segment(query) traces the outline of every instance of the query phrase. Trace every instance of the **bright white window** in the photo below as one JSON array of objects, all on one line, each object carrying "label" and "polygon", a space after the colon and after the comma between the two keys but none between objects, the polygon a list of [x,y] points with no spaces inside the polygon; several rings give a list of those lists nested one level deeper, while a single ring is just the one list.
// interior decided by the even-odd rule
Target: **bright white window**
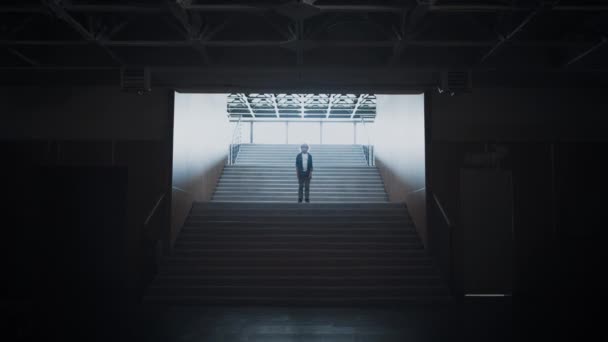
[{"label": "bright white window", "polygon": [[354,122],[323,122],[323,144],[354,144]]},{"label": "bright white window", "polygon": [[289,144],[300,144],[305,142],[309,144],[320,144],[321,141],[320,136],[320,122],[289,122]]},{"label": "bright white window", "polygon": [[285,144],[286,140],[286,126],[285,122],[253,122],[253,143],[258,144]]}]

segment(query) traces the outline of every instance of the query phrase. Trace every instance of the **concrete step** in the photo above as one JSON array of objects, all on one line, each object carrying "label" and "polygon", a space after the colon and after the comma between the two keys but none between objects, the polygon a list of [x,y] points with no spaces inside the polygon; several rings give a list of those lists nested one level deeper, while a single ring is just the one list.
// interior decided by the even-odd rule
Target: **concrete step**
[{"label": "concrete step", "polygon": [[308,214],[303,211],[294,211],[290,213],[276,212],[263,212],[257,213],[253,212],[241,213],[231,213],[203,212],[191,213],[188,218],[188,222],[197,221],[236,221],[245,223],[250,222],[262,222],[266,223],[277,222],[292,222],[295,220],[301,220],[305,218],[307,223],[311,225],[322,222],[324,223],[351,222],[355,219],[358,223],[371,222],[375,223],[396,222],[405,222],[410,223],[412,218],[408,215],[398,213],[388,214],[351,213],[339,212],[316,213]]},{"label": "concrete step", "polygon": [[260,215],[287,216],[294,215],[319,216],[334,215],[355,217],[364,216],[389,216],[410,217],[409,213],[402,207],[372,208],[333,208],[329,207],[325,208],[310,208],[308,203],[306,206],[301,205],[297,205],[284,208],[278,208],[274,209],[270,208],[250,207],[241,207],[235,206],[227,208],[219,207],[197,206],[193,206],[190,215],[194,216],[211,214],[216,215],[221,214],[234,216],[251,215]]},{"label": "concrete step", "polygon": [[196,276],[190,275],[160,274],[153,287],[166,288],[170,287],[191,288],[213,286],[213,287],[238,285],[259,287],[270,284],[277,286],[293,287],[300,286],[306,287],[337,286],[351,286],[353,285],[370,287],[376,285],[388,286],[392,287],[399,286],[417,287],[424,286],[440,287],[442,280],[437,276],[380,275],[371,276],[351,275],[333,276],[321,275],[283,275],[279,274],[271,275],[246,275],[236,274],[224,276],[218,275],[202,275]]},{"label": "concrete step", "polygon": [[[235,165],[245,165],[249,164],[256,165],[274,165],[278,164],[287,166],[291,166],[295,167],[295,161],[290,159],[268,159],[246,158],[237,158],[235,161]],[[329,158],[325,160],[314,160],[314,168],[336,165],[337,166],[366,166],[368,161],[362,160],[346,160],[331,158]]]},{"label": "concrete step", "polygon": [[[237,159],[235,166],[259,166],[261,165],[278,168],[281,167],[291,167],[295,172],[295,163],[292,161],[271,161],[266,162],[262,161],[238,161]],[[314,170],[325,168],[338,167],[369,167],[366,161],[352,162],[328,161],[326,162],[319,162],[314,164]]]},{"label": "concrete step", "polygon": [[[282,190],[274,190],[270,189],[266,190],[250,189],[232,189],[234,190],[218,189],[214,194],[214,198],[220,196],[275,196],[280,197],[287,196],[288,200],[298,193],[297,187],[293,186],[289,191],[288,189]],[[363,198],[366,197],[379,197],[386,198],[386,194],[381,188],[379,189],[364,191],[353,189],[355,190],[336,190],[310,189],[311,199],[313,195],[318,199],[322,197],[330,196],[359,197]]]},{"label": "concrete step", "polygon": [[236,265],[223,265],[219,266],[209,265],[183,265],[172,264],[160,266],[159,275],[174,275],[179,276],[190,275],[221,276],[247,275],[254,276],[274,276],[278,275],[285,276],[326,276],[343,277],[357,275],[362,277],[367,276],[373,277],[380,276],[420,276],[437,277],[437,273],[434,268],[430,265],[347,265],[330,266],[326,265],[310,266],[306,265],[295,266],[291,265],[283,266],[268,266],[252,265],[248,266]]},{"label": "concrete step", "polygon": [[[315,217],[297,216],[265,215],[229,216],[231,215],[214,214],[195,216],[188,217],[184,226],[208,224],[212,223],[218,227],[241,225],[244,227],[267,228],[282,227],[285,229],[296,228],[305,228],[307,223],[311,228],[312,231],[329,228],[338,229],[342,228],[341,225],[349,224],[354,228],[379,229],[400,229],[400,227],[410,226],[414,224],[409,216],[381,217],[383,216],[362,216],[350,218],[336,215],[314,216]],[[301,220],[306,218],[306,222],[301,223],[293,222],[295,220]],[[214,227],[208,226],[210,229]],[[358,222],[351,222],[354,220]]]},{"label": "concrete step", "polygon": [[[279,170],[293,170],[295,163],[292,164],[292,165],[280,167],[271,167],[263,165],[225,165],[223,170],[268,170],[272,171]],[[371,171],[378,170],[377,167],[371,166],[337,166],[325,168],[320,168],[315,165],[315,170],[320,171],[320,170],[341,171],[350,171],[348,170],[357,171]]]},{"label": "concrete step", "polygon": [[[227,179],[220,179],[218,185],[226,186],[255,185],[263,187],[272,185],[277,186],[297,186],[298,182],[295,176],[291,179],[249,179],[245,178]],[[364,187],[368,187],[375,186],[384,187],[384,183],[380,180],[370,180],[360,181],[349,179],[318,179],[313,176],[311,183],[311,188],[314,181],[314,186],[319,187],[330,186],[353,187],[359,186]]]},{"label": "concrete step", "polygon": [[[223,184],[215,189],[215,193],[222,192],[246,192],[250,193],[277,192],[289,192],[287,193],[297,192],[297,186],[275,186],[269,187],[241,186],[233,186],[229,184]],[[310,193],[377,193],[386,194],[383,187],[377,186],[362,187],[356,188],[354,187],[345,186],[341,187],[336,187],[330,188],[324,187],[320,189],[312,188]]]},{"label": "concrete step", "polygon": [[398,258],[391,256],[355,255],[332,256],[332,257],[316,255],[293,255],[288,258],[266,255],[262,256],[258,255],[236,256],[223,255],[187,256],[167,256],[160,267],[164,269],[171,267],[206,267],[210,266],[217,267],[290,267],[296,268],[303,267],[352,267],[357,266],[376,267],[380,266],[384,267],[423,266],[433,267],[433,261],[427,256],[419,255],[402,256]]},{"label": "concrete step", "polygon": [[254,286],[248,284],[244,285],[222,285],[216,286],[212,285],[172,286],[168,287],[152,286],[148,289],[148,295],[165,296],[200,296],[209,297],[218,296],[225,297],[229,296],[250,297],[261,297],[284,298],[296,297],[317,298],[329,297],[330,298],[387,296],[434,296],[445,295],[447,292],[443,286],[410,286],[406,285],[392,286],[385,285],[357,286],[332,286],[328,285],[324,286],[311,286],[263,285]]},{"label": "concrete step", "polygon": [[[235,166],[266,165],[273,167],[291,167],[291,169],[295,171],[295,163],[290,160],[271,160],[267,161],[255,160],[235,160]],[[332,160],[323,161],[315,162],[314,167],[315,170],[323,169],[331,167],[368,167],[367,162],[365,161],[348,161]]]},{"label": "concrete step", "polygon": [[[289,162],[295,165],[295,156],[265,155],[265,156],[249,154],[239,153],[236,158],[237,162],[239,161],[247,161],[260,162],[259,164],[263,164],[261,162],[270,162],[274,161]],[[336,162],[357,162],[366,161],[365,156],[341,156],[338,154],[333,155],[323,156],[313,156],[313,162],[316,166],[317,163],[323,163],[335,161]]]},{"label": "concrete step", "polygon": [[[382,178],[378,175],[326,175],[313,173],[311,181],[326,181],[335,182],[344,180],[353,182],[354,183],[363,183],[363,184],[376,182],[377,183],[383,183]],[[297,176],[295,170],[290,174],[274,175],[262,174],[254,176],[246,175],[239,175],[225,174],[221,176],[219,180],[220,182],[224,180],[228,181],[232,180],[236,181],[240,180],[245,181],[261,181],[265,180],[274,181],[297,181]]]},{"label": "concrete step", "polygon": [[[316,158],[311,190],[311,203],[297,204],[297,182],[294,169],[295,148],[282,155],[265,157],[257,151],[249,157],[242,153],[239,160],[251,163],[226,166],[211,201],[194,204],[170,254],[162,259],[158,275],[145,298],[148,303],[218,305],[236,304],[285,305],[323,304],[390,305],[397,303],[443,303],[450,298],[435,265],[422,244],[406,207],[400,203],[389,203],[381,176],[375,167],[348,165],[354,158],[337,155],[328,157],[328,164],[318,163],[324,158]],[[256,165],[260,160],[272,163]]]},{"label": "concrete step", "polygon": [[[224,169],[223,174],[227,175],[230,174],[257,175],[260,174],[277,175],[281,175],[287,173],[291,175],[295,174],[295,167],[290,167],[292,168],[282,170],[274,169],[258,170]],[[337,176],[348,175],[379,175],[379,172],[375,169],[351,170],[350,169],[344,170],[334,170],[314,169],[315,175],[333,175]]]},{"label": "concrete step", "polygon": [[[273,193],[278,193],[285,192],[290,193],[298,190],[298,183],[284,184],[277,184],[272,187],[267,188],[263,186],[259,186],[255,187],[250,184],[249,186],[242,184],[226,181],[218,185],[217,191],[227,191],[242,190],[243,192],[250,191],[260,191],[252,194],[263,194],[263,192]],[[322,184],[318,184],[311,182],[308,190],[312,193],[317,193],[321,194],[328,193],[335,193],[336,195],[360,192],[364,194],[377,192],[382,195],[386,196],[383,185],[379,184],[369,184],[364,188],[357,188],[342,184],[343,188],[328,189]],[[287,189],[282,190],[276,188],[282,187]]]},{"label": "concrete step", "polygon": [[[248,157],[267,158],[271,158],[275,157],[280,158],[287,158],[295,160],[297,153],[289,152],[275,152],[271,151],[265,152],[255,152],[239,151],[237,157]],[[365,155],[360,151],[358,152],[338,152],[330,153],[328,152],[311,154],[313,160],[320,158],[333,158],[333,157],[346,159],[351,158],[356,159],[361,158],[365,158]]]},{"label": "concrete step", "polygon": [[[280,196],[282,197],[274,196],[226,196],[222,195],[220,196],[216,196],[212,199],[213,201],[236,202],[271,202],[269,203],[278,202],[296,202],[298,199],[291,196]],[[353,197],[343,196],[323,197],[317,196],[310,198],[310,201],[322,203],[338,203],[353,202],[358,203],[381,202],[388,202],[388,198],[378,197]]]},{"label": "concrete step", "polygon": [[213,257],[217,258],[228,257],[248,258],[253,257],[265,257],[284,258],[288,259],[292,258],[305,257],[311,254],[320,257],[332,258],[333,257],[371,257],[378,258],[382,257],[392,259],[412,257],[425,257],[427,253],[423,250],[408,250],[404,249],[382,250],[373,250],[363,249],[355,247],[351,248],[344,247],[339,249],[335,248],[313,248],[315,247],[296,249],[290,247],[282,248],[222,248],[218,247],[214,249],[198,249],[194,248],[190,249],[181,248],[172,251],[171,257],[190,257],[194,258],[207,257]]},{"label": "concrete step", "polygon": [[[325,198],[329,199],[364,198],[376,197],[386,199],[387,197],[386,193],[381,191],[373,192],[354,192],[340,191],[330,192],[313,189],[311,189],[310,193],[315,195],[317,199]],[[214,194],[214,199],[221,197],[231,196],[240,197],[255,197],[261,199],[267,199],[272,197],[284,199],[291,199],[293,196],[293,192],[268,191],[253,193],[247,193],[244,191],[240,192],[219,192]],[[297,191],[297,186],[292,187],[293,191]]]},{"label": "concrete step", "polygon": [[[295,163],[296,158],[296,154],[274,154],[270,152],[268,153],[247,153],[241,152],[237,155],[237,159],[245,159],[268,160],[270,159],[287,160],[291,161]],[[342,153],[335,153],[333,154],[318,154],[312,155],[314,162],[326,160],[360,160],[366,160],[365,156],[361,153],[354,154]]]},{"label": "concrete step", "polygon": [[[368,167],[366,162],[351,163],[329,162],[325,163],[315,163],[314,166],[315,169],[321,168],[342,167]],[[274,167],[288,167],[295,168],[295,164],[290,161],[288,162],[282,162],[264,163],[263,166]],[[236,166],[258,166],[263,165],[258,162],[238,162]]]},{"label": "concrete step", "polygon": [[189,249],[219,249],[223,248],[238,249],[291,249],[295,250],[310,249],[328,249],[332,248],[339,249],[385,250],[393,249],[394,250],[418,250],[424,248],[420,242],[398,242],[400,243],[390,242],[352,241],[317,241],[313,240],[297,241],[265,241],[259,238],[249,241],[238,240],[234,241],[221,240],[200,241],[189,241],[182,239],[178,240],[174,246],[174,250]]},{"label": "concrete step", "polygon": [[275,210],[291,209],[304,210],[331,209],[332,210],[356,210],[360,209],[371,210],[391,210],[398,209],[406,211],[406,207],[404,203],[396,203],[396,202],[377,204],[343,204],[339,203],[331,204],[316,204],[312,203],[308,204],[304,208],[302,204],[292,203],[288,203],[274,204],[271,206],[264,204],[248,203],[250,204],[232,203],[197,202],[194,202],[192,206],[193,210],[198,209],[249,209],[262,210],[260,209]]},{"label": "concrete step", "polygon": [[209,222],[203,221],[187,221],[181,231],[183,233],[198,231],[203,232],[217,234],[276,234],[280,233],[299,234],[346,234],[350,233],[355,234],[380,235],[393,234],[393,235],[404,234],[415,234],[413,224],[395,223],[388,224],[383,223],[382,227],[376,227],[371,224],[361,224],[354,226],[349,223],[343,223],[327,224],[323,226],[317,224],[315,227],[310,229],[303,225],[298,226],[294,224],[274,223],[259,222],[247,224],[246,226],[239,222],[214,223],[210,227]]},{"label": "concrete step", "polygon": [[[223,178],[235,178],[239,177],[253,179],[263,178],[282,179],[297,179],[295,167],[293,170],[278,172],[244,172],[240,171],[236,172],[224,172],[222,175]],[[313,171],[313,179],[321,178],[324,179],[337,179],[346,178],[350,179],[352,178],[364,180],[365,179],[381,179],[381,175],[378,173],[361,173],[357,172],[349,173],[343,173],[335,172],[337,173],[319,172]]]},{"label": "concrete step", "polygon": [[[244,143],[240,144],[241,148],[288,148],[299,151],[301,145],[297,144],[268,144],[256,143],[250,144]],[[358,144],[309,144],[310,150],[315,149],[343,148],[360,148],[364,145]]]},{"label": "concrete step", "polygon": [[[220,198],[223,196],[273,196],[275,197],[288,196],[287,199],[293,199],[293,195],[297,197],[298,190],[293,188],[290,190],[234,190],[230,191],[226,190],[219,190],[214,193],[214,199]],[[360,198],[365,198],[367,195],[375,198],[380,197],[386,200],[386,194],[381,189],[374,191],[348,191],[344,190],[330,191],[326,191],[320,190],[310,191],[310,197],[319,199],[325,196],[350,196]]]},{"label": "concrete step", "polygon": [[[191,210],[191,215],[206,214],[225,214],[238,216],[241,215],[261,215],[270,214],[274,215],[305,214],[308,216],[315,215],[325,215],[334,214],[354,216],[364,215],[375,216],[395,216],[410,217],[409,213],[398,207],[392,208],[392,207],[372,209],[358,208],[311,208],[315,203],[307,204],[295,204],[290,207],[273,209],[267,208],[261,208],[254,206],[246,206],[240,207],[237,205],[229,207],[197,206],[193,206]],[[215,204],[213,201],[208,203]]]},{"label": "concrete step", "polygon": [[283,232],[281,233],[264,233],[256,232],[249,234],[241,234],[237,235],[228,233],[218,233],[200,232],[182,232],[176,241],[176,245],[186,245],[198,243],[199,242],[224,244],[254,242],[258,239],[268,243],[280,243],[284,244],[295,243],[306,243],[318,245],[320,243],[362,243],[396,245],[404,245],[421,246],[418,236],[414,233],[406,235],[388,234],[379,235],[361,234],[356,235],[346,234],[299,234]]},{"label": "concrete step", "polygon": [[365,306],[373,306],[400,307],[416,305],[417,306],[424,305],[426,308],[432,305],[441,307],[452,305],[453,300],[449,295],[431,296],[409,296],[405,295],[397,296],[389,296],[380,294],[375,296],[353,297],[354,296],[330,297],[282,297],[278,298],[274,296],[203,296],[151,295],[145,296],[145,303],[160,305],[172,305],[215,306],[231,306],[235,305],[244,306],[294,306],[303,307],[350,306],[358,307]]}]

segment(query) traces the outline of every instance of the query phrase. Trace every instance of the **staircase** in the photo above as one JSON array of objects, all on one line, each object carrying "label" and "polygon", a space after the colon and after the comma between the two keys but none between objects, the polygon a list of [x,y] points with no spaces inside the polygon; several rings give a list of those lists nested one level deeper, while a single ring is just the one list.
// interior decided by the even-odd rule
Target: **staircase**
[{"label": "staircase", "polygon": [[[242,144],[234,165],[226,165],[212,198],[212,202],[296,202],[298,184],[295,170],[295,158],[299,150],[299,145]],[[313,157],[314,169],[311,185],[310,196],[312,202],[337,203],[387,203],[388,199],[381,176],[376,168],[368,165],[361,145],[311,145],[310,153]]]},{"label": "staircase", "polygon": [[237,305],[398,305],[408,303],[444,303],[450,300],[449,292],[433,262],[424,249],[406,207],[398,203],[389,203],[378,170],[367,165],[360,145],[333,145],[311,146],[315,169],[311,186],[311,203],[298,204],[295,168],[296,145],[242,145],[235,165],[226,166],[211,202],[195,203],[170,255],[166,257],[146,296],[147,302],[160,304]]}]

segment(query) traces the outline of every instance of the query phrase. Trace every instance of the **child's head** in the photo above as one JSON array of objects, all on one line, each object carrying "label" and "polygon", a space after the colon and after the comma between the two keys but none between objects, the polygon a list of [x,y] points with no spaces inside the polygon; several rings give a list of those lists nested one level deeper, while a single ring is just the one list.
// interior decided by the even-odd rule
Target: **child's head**
[{"label": "child's head", "polygon": [[309,148],[309,145],[305,143],[303,143],[300,147],[302,153],[307,153]]}]

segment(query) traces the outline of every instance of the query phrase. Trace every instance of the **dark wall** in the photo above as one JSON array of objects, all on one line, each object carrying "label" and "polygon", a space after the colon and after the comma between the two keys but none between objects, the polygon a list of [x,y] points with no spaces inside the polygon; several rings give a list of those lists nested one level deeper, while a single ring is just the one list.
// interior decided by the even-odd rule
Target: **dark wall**
[{"label": "dark wall", "polygon": [[[471,94],[448,96],[427,92],[427,178],[430,190],[435,193],[458,228],[459,220],[459,173],[470,153],[496,150],[496,144],[507,151],[500,167],[512,171],[514,188],[515,269],[514,290],[525,296],[559,293],[587,298],[587,293],[599,286],[595,276],[600,268],[603,225],[596,220],[602,217],[602,200],[607,188],[601,161],[605,152],[608,126],[604,117],[608,108],[603,89],[495,89],[474,89]],[[103,196],[103,188],[90,186],[92,193],[84,192],[70,197],[73,204],[82,201],[99,204],[90,198],[91,193],[100,194],[95,199],[124,197],[126,209],[122,219],[120,207],[96,207],[115,211],[111,221],[84,228],[94,230],[113,226],[116,220],[125,222],[121,240],[110,248],[122,248],[124,252],[107,255],[119,256],[124,265],[125,285],[134,290],[146,282],[146,270],[153,267],[154,238],[169,239],[168,232],[159,228],[169,228],[169,200],[162,202],[148,230],[144,229],[144,222],[162,194],[170,197],[172,140],[172,91],[157,89],[148,95],[125,94],[115,87],[83,87],[61,88],[17,87],[0,89],[0,150],[4,158],[4,171],[11,171],[3,180],[12,184],[4,197],[14,204],[8,208],[14,221],[5,226],[8,231],[28,231],[27,235],[7,234],[10,239],[22,239],[9,252],[22,251],[23,240],[43,229],[54,238],[46,247],[52,253],[71,241],[72,232],[55,225],[50,229],[31,220],[32,198],[45,198],[39,205],[51,213],[45,203],[55,200],[49,188],[38,185],[34,178],[51,182],[59,167],[69,166],[70,172],[89,176],[114,190]],[[435,210],[429,220],[429,246],[435,251],[442,246],[442,228]],[[52,191],[92,184],[89,178],[80,184],[65,182]],[[558,305],[549,300],[541,303],[546,311]],[[81,202],[74,210],[85,210]],[[102,244],[110,240],[99,238]],[[32,171],[37,165],[38,173]]]},{"label": "dark wall", "polygon": [[[469,246],[459,243],[459,227],[462,223],[460,203],[461,185],[459,180],[461,167],[483,167],[474,162],[474,156],[495,152],[504,154],[498,163],[486,162],[486,167],[497,167],[511,172],[513,179],[513,291],[516,301],[523,300],[518,313],[538,329],[546,322],[546,329],[556,329],[555,323],[566,317],[571,320],[592,322],[592,312],[585,306],[596,302],[592,295],[598,290],[597,274],[607,236],[600,227],[604,221],[602,204],[608,185],[602,164],[608,141],[606,114],[608,107],[604,89],[475,89],[469,94],[446,96],[435,93],[428,94],[427,115],[429,122],[430,143],[428,147],[428,186],[440,201],[454,225],[454,277],[456,288],[462,291],[463,273],[462,255]],[[444,269],[450,264],[445,258],[448,243],[446,237],[447,228],[436,205],[432,202],[429,232],[431,249],[439,256]],[[486,276],[491,277],[493,272],[485,272]]]},{"label": "dark wall", "polygon": [[[98,250],[110,253],[120,247],[121,264],[124,269],[120,276],[126,291],[136,296],[153,272],[157,239],[168,240],[168,226],[170,205],[172,137],[172,91],[159,89],[144,95],[123,92],[117,87],[74,87],[70,88],[14,87],[0,89],[0,150],[5,158],[3,164],[9,166],[12,176],[3,178],[24,186],[16,188],[8,196],[62,200],[62,194],[84,186],[77,194],[81,201],[92,201],[87,189],[94,193],[93,183],[72,184],[65,181],[66,189],[59,188],[51,190],[62,192],[53,195],[49,187],[41,187],[37,180],[65,169],[72,175],[87,175],[92,170],[109,170],[91,176],[109,188],[118,187],[124,194],[122,225],[113,236],[115,244]],[[72,232],[54,224],[23,227],[18,224],[11,224],[7,229],[51,232],[56,241],[70,241]],[[163,194],[163,199],[146,227],[144,223]],[[99,226],[82,227],[95,237]],[[66,246],[60,243],[47,250],[59,251]],[[108,206],[107,215],[113,217],[116,207]],[[119,171],[123,178],[111,176]],[[97,219],[104,223],[105,216],[101,215]],[[104,203],[95,199],[96,206]]]}]

